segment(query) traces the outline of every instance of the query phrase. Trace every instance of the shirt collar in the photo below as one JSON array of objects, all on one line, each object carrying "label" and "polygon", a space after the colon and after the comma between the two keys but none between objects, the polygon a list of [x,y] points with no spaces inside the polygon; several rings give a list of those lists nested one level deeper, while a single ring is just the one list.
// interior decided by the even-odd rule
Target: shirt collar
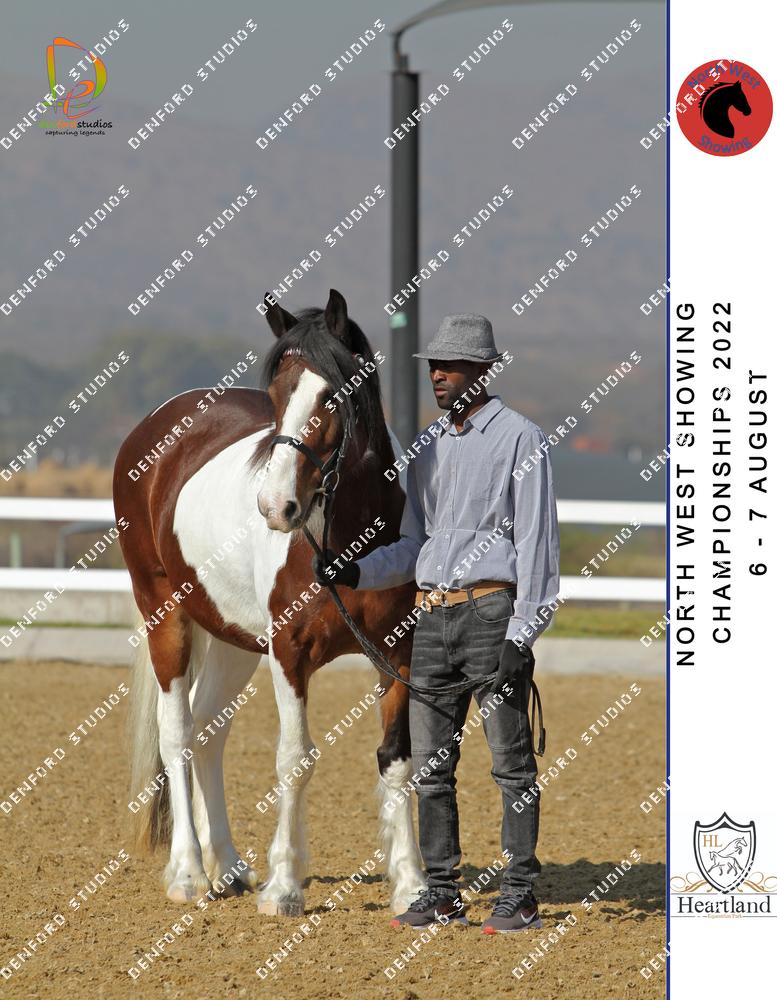
[{"label": "shirt collar", "polygon": [[470,417],[465,418],[461,432],[457,431],[454,425],[452,415],[446,431],[453,436],[458,436],[465,431],[471,426],[483,433],[486,427],[493,418],[504,408],[504,404],[500,396],[495,395],[482,407],[478,410]]}]

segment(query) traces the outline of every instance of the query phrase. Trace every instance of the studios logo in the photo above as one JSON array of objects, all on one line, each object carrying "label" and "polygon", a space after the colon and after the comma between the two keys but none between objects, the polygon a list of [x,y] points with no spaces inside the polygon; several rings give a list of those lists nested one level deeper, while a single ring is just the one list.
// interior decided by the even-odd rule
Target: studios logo
[{"label": "studios logo", "polygon": [[[107,71],[104,63],[98,54],[63,36],[57,36],[46,48],[46,63],[50,93],[59,95],[59,100],[52,105],[51,116],[38,121],[39,127],[46,129],[46,135],[58,135],[65,134],[83,136],[105,135],[107,129],[113,128],[111,123],[95,113],[101,108],[96,99],[105,91],[107,80]],[[65,77],[59,72],[61,78],[58,82],[58,65],[64,58],[67,63],[74,63]],[[103,40],[109,45],[121,36],[115,28]],[[94,49],[106,52],[106,46],[98,42]],[[83,58],[77,58],[78,53],[84,53]]]},{"label": "studios logo", "polygon": [[753,870],[756,856],[756,827],[753,821],[743,825],[734,821],[724,811],[717,820],[707,824],[696,821],[693,832],[693,851],[698,871],[689,871],[685,876],[672,876],[670,880],[670,898],[671,916],[713,916],[724,917],[769,916],[777,915],[777,907],[771,908],[771,894],[777,891],[777,877]]}]

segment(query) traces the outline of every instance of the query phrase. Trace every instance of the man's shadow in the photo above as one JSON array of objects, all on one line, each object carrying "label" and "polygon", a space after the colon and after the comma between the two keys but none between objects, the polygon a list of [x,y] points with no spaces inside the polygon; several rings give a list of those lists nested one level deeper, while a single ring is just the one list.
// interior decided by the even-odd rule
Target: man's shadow
[{"label": "man's shadow", "polygon": [[[630,857],[631,869],[625,870],[620,860],[595,863],[582,859],[568,864],[545,863],[535,883],[535,893],[543,910],[550,906],[557,906],[558,910],[548,915],[555,919],[562,920],[573,907],[579,908],[586,896],[595,911],[623,914],[624,905],[629,911],[627,918],[642,921],[649,917],[662,914],[666,906],[666,866],[662,863],[635,862]],[[496,901],[501,872],[484,884],[479,894],[471,890],[468,900],[471,903],[481,899],[491,905]],[[462,889],[469,887],[485,870],[465,864],[462,868]],[[617,880],[614,885],[607,881],[608,874]],[[623,872],[622,876],[615,870],[617,865]]]}]

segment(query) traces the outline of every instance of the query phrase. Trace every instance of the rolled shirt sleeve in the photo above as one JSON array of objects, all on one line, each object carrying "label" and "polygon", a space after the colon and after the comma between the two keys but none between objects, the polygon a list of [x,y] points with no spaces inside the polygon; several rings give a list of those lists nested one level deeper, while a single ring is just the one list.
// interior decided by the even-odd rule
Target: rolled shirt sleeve
[{"label": "rolled shirt sleeve", "polygon": [[425,529],[425,515],[420,503],[417,486],[415,465],[411,465],[408,471],[406,497],[400,527],[400,537],[398,541],[374,550],[355,563],[361,570],[357,590],[378,589],[389,589],[415,579],[418,555],[428,536]]},{"label": "rolled shirt sleeve", "polygon": [[[550,445],[543,431],[536,429],[520,436],[517,448],[514,468],[516,475],[510,477],[513,508],[513,537],[516,553],[516,597],[513,614],[508,624],[506,639],[520,641],[529,647],[549,624],[553,613],[549,606],[559,594],[559,536],[556,504],[549,453]],[[522,467],[523,461],[529,461],[530,471]]]}]

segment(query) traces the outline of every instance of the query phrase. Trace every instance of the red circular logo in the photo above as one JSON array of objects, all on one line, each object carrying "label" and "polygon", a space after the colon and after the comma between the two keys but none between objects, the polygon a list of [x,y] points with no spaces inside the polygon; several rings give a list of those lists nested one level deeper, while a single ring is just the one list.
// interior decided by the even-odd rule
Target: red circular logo
[{"label": "red circular logo", "polygon": [[772,96],[763,76],[741,61],[720,59],[702,64],[686,77],[678,93],[676,104],[676,119],[684,135],[698,149],[715,156],[731,156],[746,152],[757,144],[767,132],[772,119]]}]

